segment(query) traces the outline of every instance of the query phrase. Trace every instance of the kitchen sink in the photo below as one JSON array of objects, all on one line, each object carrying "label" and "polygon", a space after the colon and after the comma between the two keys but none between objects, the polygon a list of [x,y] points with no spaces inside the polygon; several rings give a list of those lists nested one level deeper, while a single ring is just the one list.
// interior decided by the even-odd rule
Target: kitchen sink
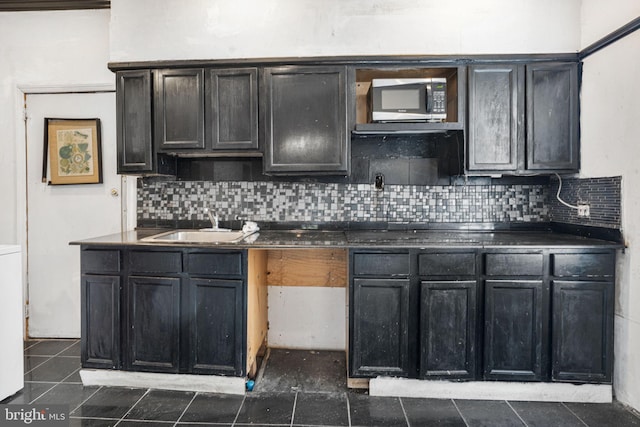
[{"label": "kitchen sink", "polygon": [[252,233],[247,233],[241,230],[172,230],[141,239],[144,241],[175,243],[181,242],[192,243],[235,243],[240,241]]}]

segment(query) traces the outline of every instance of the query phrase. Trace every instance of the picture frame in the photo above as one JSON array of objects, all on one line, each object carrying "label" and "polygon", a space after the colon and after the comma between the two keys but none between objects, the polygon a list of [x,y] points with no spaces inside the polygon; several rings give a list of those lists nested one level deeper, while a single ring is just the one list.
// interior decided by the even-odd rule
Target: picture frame
[{"label": "picture frame", "polygon": [[100,118],[79,119],[45,118],[43,166],[42,182],[47,182],[47,164],[49,165],[50,175],[49,185],[88,184],[103,183],[102,166],[101,127]]}]

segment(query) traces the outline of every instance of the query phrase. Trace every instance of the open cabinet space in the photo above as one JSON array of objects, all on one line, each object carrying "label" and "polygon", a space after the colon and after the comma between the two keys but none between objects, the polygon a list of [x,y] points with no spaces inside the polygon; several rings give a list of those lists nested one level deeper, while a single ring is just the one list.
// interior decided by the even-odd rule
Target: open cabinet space
[{"label": "open cabinet space", "polygon": [[[464,90],[466,82],[465,67],[434,67],[398,68],[364,68],[355,70],[355,94],[356,114],[355,133],[372,133],[417,132],[434,132],[458,129],[462,129],[464,122]],[[431,78],[446,78],[446,118],[440,122],[400,122],[394,123],[374,122],[371,117],[372,109],[370,97],[370,91],[373,79],[417,79]]]},{"label": "open cabinet space", "polygon": [[348,281],[347,262],[347,249],[280,249],[276,250],[250,249],[248,253],[247,328],[247,373],[249,378],[255,378],[268,348],[280,348],[301,350],[346,351],[347,309],[347,285]]}]

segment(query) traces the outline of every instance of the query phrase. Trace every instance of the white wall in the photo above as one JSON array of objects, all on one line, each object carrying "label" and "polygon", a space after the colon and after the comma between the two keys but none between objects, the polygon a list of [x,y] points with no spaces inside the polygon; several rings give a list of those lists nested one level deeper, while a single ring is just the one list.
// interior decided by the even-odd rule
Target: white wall
[{"label": "white wall", "polygon": [[[640,251],[638,247],[640,240],[640,149],[638,143],[638,119],[640,112],[640,82],[637,78],[640,73],[640,30],[585,59],[584,63],[581,108],[581,130],[582,176],[591,177],[622,175],[622,221],[623,233],[628,247],[619,258],[617,273],[616,311],[615,326],[614,388],[617,399],[640,410],[640,309]],[[585,47],[640,15],[640,4],[635,0],[618,0],[611,2],[602,2],[598,0],[584,0],[582,13],[583,29],[582,43]]]},{"label": "white wall", "polygon": [[24,178],[24,125],[21,120],[20,104],[22,94],[17,86],[69,86],[87,84],[114,84],[114,75],[107,68],[109,53],[109,10],[95,11],[53,12],[0,12],[0,91],[0,180],[0,193],[2,197],[2,207],[0,211],[0,243],[20,243],[24,236],[24,189],[20,183]]},{"label": "white wall", "polygon": [[315,56],[377,54],[535,53],[578,51],[580,42],[580,0],[448,0],[267,0],[112,0],[111,61],[179,59]]}]

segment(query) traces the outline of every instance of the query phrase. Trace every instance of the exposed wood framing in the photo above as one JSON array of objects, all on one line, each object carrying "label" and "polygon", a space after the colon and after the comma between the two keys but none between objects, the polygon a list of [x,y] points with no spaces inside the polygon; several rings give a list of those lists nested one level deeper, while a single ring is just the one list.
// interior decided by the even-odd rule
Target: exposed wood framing
[{"label": "exposed wood framing", "polygon": [[267,284],[273,286],[308,286],[331,287],[346,287],[348,279],[347,272],[347,251],[343,249],[307,249],[303,250],[289,249],[282,250],[268,250],[268,269]]}]

